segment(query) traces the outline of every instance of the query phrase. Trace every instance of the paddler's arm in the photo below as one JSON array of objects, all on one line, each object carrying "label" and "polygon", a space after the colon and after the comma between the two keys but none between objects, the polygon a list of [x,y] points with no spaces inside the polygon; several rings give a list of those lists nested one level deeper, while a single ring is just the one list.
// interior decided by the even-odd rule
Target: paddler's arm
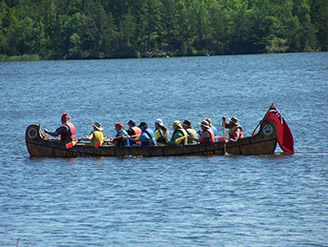
[{"label": "paddler's arm", "polygon": [[195,138],[189,135],[188,137],[193,140],[199,142],[199,139],[197,138]]},{"label": "paddler's arm", "polygon": [[237,142],[239,139],[241,132],[240,128],[237,128],[234,133],[232,137],[233,138],[229,138],[229,142]]},{"label": "paddler's arm", "polygon": [[93,132],[88,136],[86,136],[82,138],[79,138],[78,141],[84,140],[89,141],[91,141],[93,137]]},{"label": "paddler's arm", "polygon": [[222,126],[224,126],[226,128],[230,128],[230,123],[226,123],[226,117],[223,116],[222,119]]},{"label": "paddler's arm", "polygon": [[123,136],[123,139],[126,139],[127,138],[133,141],[134,142],[140,142],[139,138],[135,138],[129,135],[130,136]]},{"label": "paddler's arm", "polygon": [[47,129],[44,129],[44,132],[54,137],[58,137],[59,135],[59,134],[55,132],[51,132]]},{"label": "paddler's arm", "polygon": [[176,139],[179,143],[180,142],[180,139],[178,139],[185,136],[179,131],[177,133],[176,131],[174,138],[170,138],[172,139],[168,142],[168,145],[173,146],[175,146],[179,144],[178,142],[177,144]]},{"label": "paddler's arm", "polygon": [[194,138],[191,136],[189,136],[190,138],[198,142],[200,142],[204,139],[209,137],[209,133],[207,132],[205,132],[199,136],[201,137],[197,139],[198,138]]}]

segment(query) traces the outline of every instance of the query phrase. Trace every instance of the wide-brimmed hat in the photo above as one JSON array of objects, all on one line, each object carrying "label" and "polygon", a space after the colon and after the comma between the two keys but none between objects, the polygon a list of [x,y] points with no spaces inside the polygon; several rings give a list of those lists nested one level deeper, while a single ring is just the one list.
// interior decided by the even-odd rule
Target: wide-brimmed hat
[{"label": "wide-brimmed hat", "polygon": [[103,131],[102,124],[100,122],[96,121],[96,122],[92,124],[93,127],[100,131]]},{"label": "wide-brimmed hat", "polygon": [[181,124],[186,126],[188,127],[191,127],[191,122],[188,120],[183,120],[185,121]]},{"label": "wide-brimmed hat", "polygon": [[163,125],[163,120],[161,119],[157,119],[156,118],[155,123],[161,126]]},{"label": "wide-brimmed hat", "polygon": [[212,120],[210,118],[205,118],[204,121],[205,119],[208,123],[210,127],[212,124]]},{"label": "wide-brimmed hat", "polygon": [[175,120],[173,123],[173,127],[174,129],[178,127],[178,128],[182,128],[182,126],[179,120]]},{"label": "wide-brimmed hat", "polygon": [[117,122],[115,125],[115,127],[118,126],[122,127],[124,130],[125,127],[123,122]]},{"label": "wide-brimmed hat", "polygon": [[239,123],[238,118],[234,117],[230,118],[232,119],[228,118],[228,120],[236,125],[240,124]]},{"label": "wide-brimmed hat", "polygon": [[204,120],[200,123],[199,124],[199,125],[206,128],[210,128],[208,121]]},{"label": "wide-brimmed hat", "polygon": [[138,127],[139,127],[139,128],[144,126],[148,124],[145,122],[141,122]]}]

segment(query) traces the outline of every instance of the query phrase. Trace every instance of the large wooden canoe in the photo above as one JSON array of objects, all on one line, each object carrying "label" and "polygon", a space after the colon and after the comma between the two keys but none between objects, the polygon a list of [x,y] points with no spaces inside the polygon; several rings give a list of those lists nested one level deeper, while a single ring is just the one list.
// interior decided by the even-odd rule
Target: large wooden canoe
[{"label": "large wooden canoe", "polygon": [[[67,157],[90,156],[141,156],[145,157],[158,156],[196,155],[224,155],[224,141],[220,142],[207,144],[183,145],[179,146],[163,146],[143,147],[139,146],[123,147],[116,147],[112,145],[104,145],[97,148],[85,143],[78,143],[70,149],[66,148],[65,145],[56,140],[46,140],[41,130],[41,126],[37,124],[31,124],[26,130],[26,134],[25,136],[27,148],[31,157]],[[260,128],[257,134],[249,137],[244,138],[235,143],[230,143],[226,144],[226,152],[230,154],[243,155],[254,155],[271,154],[275,151],[277,144],[277,131],[274,123],[270,121],[266,121],[260,123]]]}]

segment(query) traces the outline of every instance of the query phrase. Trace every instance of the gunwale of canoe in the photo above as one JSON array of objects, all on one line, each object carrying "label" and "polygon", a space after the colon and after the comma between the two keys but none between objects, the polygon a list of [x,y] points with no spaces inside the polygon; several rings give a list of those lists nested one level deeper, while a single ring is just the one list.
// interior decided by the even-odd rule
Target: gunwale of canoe
[{"label": "gunwale of canoe", "polygon": [[[88,144],[82,143],[78,143],[71,148],[67,149],[65,145],[56,140],[45,140],[41,130],[41,125],[37,124],[32,124],[27,127],[25,136],[27,149],[31,157],[71,157],[106,156],[122,157],[133,156],[153,157],[160,156],[173,156],[208,155],[224,155],[224,142],[211,143],[207,144],[184,145],[176,146],[161,146],[143,147],[139,146],[123,147],[118,147],[111,145],[106,145],[96,148]],[[276,128],[273,122],[269,121],[266,121],[261,124],[259,132],[256,135],[244,138],[235,143],[230,143],[226,144],[226,150],[228,154],[243,155],[256,155],[273,154],[277,144],[277,135]]]}]

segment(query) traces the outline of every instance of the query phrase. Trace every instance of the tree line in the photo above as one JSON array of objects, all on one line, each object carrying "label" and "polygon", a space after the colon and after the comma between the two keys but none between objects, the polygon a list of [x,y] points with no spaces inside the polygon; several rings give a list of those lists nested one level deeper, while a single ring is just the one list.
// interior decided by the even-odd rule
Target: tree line
[{"label": "tree line", "polygon": [[0,54],[8,56],[16,56],[28,54],[36,54],[45,59],[117,58],[134,57],[206,55],[279,52],[328,51],[328,0],[322,0],[55,0],[0,0]]}]

